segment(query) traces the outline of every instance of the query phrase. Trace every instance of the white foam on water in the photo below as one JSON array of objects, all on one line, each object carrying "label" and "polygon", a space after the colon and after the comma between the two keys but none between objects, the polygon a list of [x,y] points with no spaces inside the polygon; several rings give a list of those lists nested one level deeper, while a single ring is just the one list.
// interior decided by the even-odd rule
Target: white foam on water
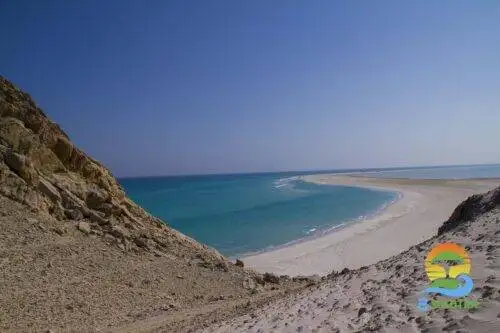
[{"label": "white foam on water", "polygon": [[300,176],[295,176],[291,177],[283,178],[277,180],[273,183],[275,188],[279,188],[289,186],[293,186],[293,183],[300,178],[298,177]]},{"label": "white foam on water", "polygon": [[314,228],[309,229],[306,233],[308,235],[316,231],[318,229]]}]

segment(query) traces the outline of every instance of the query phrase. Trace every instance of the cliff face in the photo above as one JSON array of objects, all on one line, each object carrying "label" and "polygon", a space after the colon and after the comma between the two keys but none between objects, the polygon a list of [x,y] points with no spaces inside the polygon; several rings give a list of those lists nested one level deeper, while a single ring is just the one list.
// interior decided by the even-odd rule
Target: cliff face
[{"label": "cliff face", "polygon": [[[126,331],[167,331],[182,332],[231,315],[233,311],[239,313],[249,311],[255,306],[277,296],[307,286],[308,281],[262,275],[244,268],[242,262],[233,265],[214,250],[170,228],[166,223],[150,215],[128,198],[109,170],[77,148],[59,126],[51,121],[28,95],[0,75],[0,269],[2,273],[0,280],[0,331],[30,332],[56,329],[62,332],[100,332],[131,325],[139,325]],[[152,324],[151,317],[163,318]]]},{"label": "cliff face", "polygon": [[[255,272],[245,269],[242,263],[231,264],[216,251],[170,228],[166,223],[150,215],[128,198],[116,180],[106,168],[73,145],[61,128],[50,120],[28,95],[0,76],[0,269],[2,273],[0,280],[0,331],[30,332],[56,329],[62,332],[95,332],[109,331],[110,327],[139,325],[127,331],[170,331],[181,332],[230,315],[232,311],[243,312],[282,293],[304,287],[307,282],[284,278],[272,281]],[[150,318],[159,316],[163,319],[151,325]]]},{"label": "cliff face", "polygon": [[191,256],[196,255],[207,261],[208,265],[223,264],[224,260],[216,251],[198,243],[170,228],[159,219],[151,216],[128,198],[119,184],[108,169],[73,145],[69,138],[59,126],[51,121],[29,96],[0,75],[0,194],[26,205],[34,212],[50,215],[61,221],[68,220],[85,233],[93,233],[111,238],[117,246],[127,251],[175,252]]}]

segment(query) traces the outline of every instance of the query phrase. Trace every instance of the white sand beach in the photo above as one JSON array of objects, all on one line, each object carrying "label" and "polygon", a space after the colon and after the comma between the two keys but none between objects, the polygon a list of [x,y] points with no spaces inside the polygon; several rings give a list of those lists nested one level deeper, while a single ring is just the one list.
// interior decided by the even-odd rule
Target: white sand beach
[{"label": "white sand beach", "polygon": [[378,179],[361,176],[331,175],[312,175],[303,177],[303,180],[321,184],[355,186],[395,191],[403,194],[400,199],[372,218],[351,224],[322,236],[285,247],[243,258],[246,265],[260,272],[272,272],[276,274],[297,275],[327,274],[334,270],[353,269],[372,264],[397,254],[435,235],[439,226],[448,218],[457,205],[471,195],[489,190],[500,184],[500,179],[442,180]]}]

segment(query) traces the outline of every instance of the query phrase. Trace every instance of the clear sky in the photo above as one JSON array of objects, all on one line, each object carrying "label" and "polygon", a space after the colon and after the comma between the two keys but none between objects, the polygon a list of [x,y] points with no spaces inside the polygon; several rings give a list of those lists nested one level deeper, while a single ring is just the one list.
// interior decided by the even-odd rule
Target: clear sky
[{"label": "clear sky", "polygon": [[231,0],[143,1],[87,1],[15,0],[0,3],[0,73],[30,93],[51,118],[62,126],[78,146],[110,168],[118,176],[161,175],[167,174],[348,168],[448,164],[499,163],[500,156],[500,1],[331,1]]}]

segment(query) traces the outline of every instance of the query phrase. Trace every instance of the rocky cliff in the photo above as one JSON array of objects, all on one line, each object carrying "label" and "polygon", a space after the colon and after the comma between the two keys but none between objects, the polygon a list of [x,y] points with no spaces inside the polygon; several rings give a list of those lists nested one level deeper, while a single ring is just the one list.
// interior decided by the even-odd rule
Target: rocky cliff
[{"label": "rocky cliff", "polygon": [[22,203],[35,212],[49,215],[61,221],[67,221],[83,232],[101,235],[124,250],[131,251],[172,252],[183,253],[187,256],[196,255],[207,261],[207,265],[224,265],[224,260],[216,251],[198,243],[168,227],[162,220],[151,216],[127,197],[119,184],[108,169],[73,145],[68,136],[59,126],[50,120],[28,95],[0,75],[0,194]]},{"label": "rocky cliff", "polygon": [[[153,331],[159,327],[167,331],[181,332],[227,316],[234,312],[245,312],[277,295],[304,287],[309,283],[286,278],[273,279],[244,268],[241,261],[234,264],[222,257],[217,251],[199,243],[169,227],[165,222],[150,215],[128,198],[109,170],[76,147],[60,127],[49,119],[28,95],[0,75],[0,273],[0,332],[51,331],[100,332],[131,325],[139,325],[130,331]],[[152,327],[149,318],[158,316],[163,318]]]}]

